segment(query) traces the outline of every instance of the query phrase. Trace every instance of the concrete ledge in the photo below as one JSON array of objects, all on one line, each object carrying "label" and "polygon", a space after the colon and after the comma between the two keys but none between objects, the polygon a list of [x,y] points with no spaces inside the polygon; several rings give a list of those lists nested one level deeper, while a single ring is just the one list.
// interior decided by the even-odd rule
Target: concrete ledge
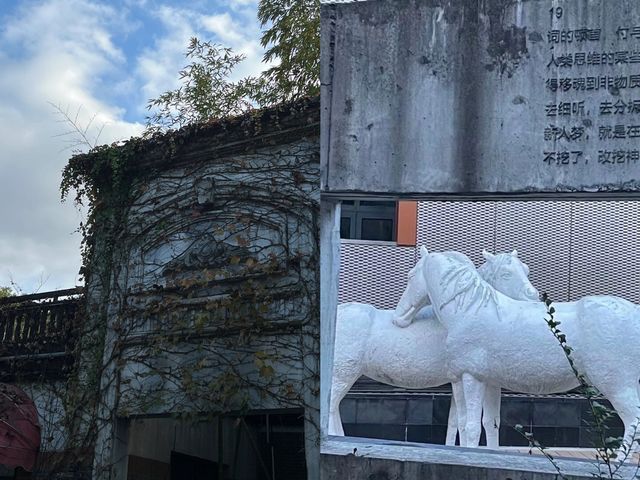
[{"label": "concrete ledge", "polygon": [[[490,450],[482,448],[477,449],[349,437],[326,437],[321,444],[321,468],[323,480],[388,479],[455,479],[459,480],[474,479],[499,480],[550,480],[560,478],[555,469],[547,458],[525,454]],[[598,467],[594,461],[567,459],[556,459],[562,473],[568,478],[573,479],[594,478]],[[625,466],[618,472],[621,479],[633,479],[638,471],[636,466]]]}]

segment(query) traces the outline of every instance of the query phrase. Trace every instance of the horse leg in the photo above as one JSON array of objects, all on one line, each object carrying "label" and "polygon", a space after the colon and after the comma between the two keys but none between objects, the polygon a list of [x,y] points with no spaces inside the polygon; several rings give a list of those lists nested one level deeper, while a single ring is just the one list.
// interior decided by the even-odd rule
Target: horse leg
[{"label": "horse leg", "polygon": [[452,442],[446,445],[455,445],[456,431],[459,433],[459,446],[466,446],[466,412],[464,392],[463,386],[461,381],[458,382],[452,382],[452,401],[450,409],[449,420],[447,434],[447,442],[452,435]]},{"label": "horse leg", "polygon": [[344,432],[339,410],[340,402],[344,398],[361,374],[361,369],[350,364],[344,368],[339,368],[339,364],[334,368],[331,391],[331,395],[329,413],[329,420],[328,435],[344,436]]},{"label": "horse leg", "polygon": [[501,394],[501,387],[487,386],[485,392],[485,397],[483,407],[482,422],[486,435],[487,447],[493,449],[497,449],[499,446],[500,410]]},{"label": "horse leg", "polygon": [[482,409],[485,391],[485,385],[470,374],[464,373],[462,377],[464,395],[466,410],[466,446],[471,447],[477,447],[479,443],[481,431],[481,425]]},{"label": "horse leg", "polygon": [[[633,453],[638,450],[638,446],[636,442],[640,437],[640,399],[635,385],[632,387],[625,388],[612,394],[607,394],[603,392],[610,402],[623,422],[625,428],[623,440],[628,453]],[[618,459],[626,454],[623,447],[618,452]]]},{"label": "horse leg", "polygon": [[450,406],[448,418],[447,431],[445,445],[454,446],[456,443],[456,438],[459,426],[456,408],[457,410],[457,404],[456,399],[454,394],[452,393]]},{"label": "horse leg", "polygon": [[[627,453],[637,451],[638,445],[633,441],[640,438],[640,389],[638,383],[640,373],[631,369],[614,370],[618,365],[606,358],[605,353],[611,354],[603,349],[599,349],[591,347],[592,355],[585,364],[585,372],[589,383],[597,388],[609,401],[624,424],[623,446],[627,450],[621,447],[618,452],[618,458],[623,458]],[[629,363],[637,365],[637,359],[632,360],[628,358]]]}]

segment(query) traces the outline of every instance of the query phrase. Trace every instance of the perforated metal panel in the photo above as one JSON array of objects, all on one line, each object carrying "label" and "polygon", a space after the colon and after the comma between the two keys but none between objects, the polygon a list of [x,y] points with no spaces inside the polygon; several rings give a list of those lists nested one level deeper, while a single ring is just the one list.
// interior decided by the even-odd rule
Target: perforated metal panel
[{"label": "perforated metal panel", "polygon": [[454,250],[466,254],[478,267],[483,261],[481,253],[483,249],[493,250],[495,239],[495,208],[496,202],[420,202],[418,209],[418,225],[417,242],[418,246],[425,245],[429,250],[438,251]]},{"label": "perforated metal panel", "polygon": [[[532,282],[541,292],[548,292],[555,301],[574,300],[586,295],[605,294],[618,295],[640,304],[640,202],[626,201],[576,201],[572,202],[542,201],[488,202],[419,202],[417,243],[435,251],[454,250],[464,252],[479,266],[483,260],[481,254],[483,248],[496,252],[509,251],[516,248],[521,258],[530,266]],[[417,249],[387,245],[343,244],[339,300],[371,303],[381,308],[393,308],[404,289],[407,271],[414,265]]]},{"label": "perforated metal panel", "polygon": [[517,249],[519,256],[530,268],[530,279],[540,292],[547,292],[554,301],[568,301],[571,254],[570,239],[572,202],[532,201],[526,202],[498,202],[496,208],[496,235],[495,252],[505,252]]},{"label": "perforated metal panel", "polygon": [[571,299],[576,299],[585,295],[602,294],[611,294],[621,296],[636,303],[640,303],[640,202],[626,201],[613,202],[573,203],[571,267],[569,291]]},{"label": "perforated metal panel", "polygon": [[341,264],[339,284],[339,303],[352,302],[360,302],[372,304],[378,308],[394,308],[403,292],[406,285],[407,272],[415,265],[415,257],[416,249],[412,247],[400,247],[393,245],[358,243],[343,241],[341,245]]}]

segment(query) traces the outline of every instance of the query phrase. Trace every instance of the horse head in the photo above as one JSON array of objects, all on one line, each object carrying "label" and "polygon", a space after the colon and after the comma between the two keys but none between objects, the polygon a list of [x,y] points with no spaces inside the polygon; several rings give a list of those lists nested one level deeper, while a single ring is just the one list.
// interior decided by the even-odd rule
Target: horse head
[{"label": "horse head", "polygon": [[405,327],[410,324],[418,311],[428,303],[429,299],[426,287],[426,283],[424,275],[425,265],[424,265],[429,254],[425,246],[420,246],[421,258],[411,270],[407,273],[407,286],[404,291],[402,296],[398,303],[394,312],[393,323],[401,327]]},{"label": "horse head", "polygon": [[482,278],[498,291],[515,300],[528,301],[537,301],[541,298],[538,290],[532,285],[529,279],[529,267],[519,259],[516,249],[509,253],[492,254],[484,250],[482,252],[485,262],[482,266],[478,268],[478,272]]},{"label": "horse head", "polygon": [[[474,264],[464,255],[457,252],[447,252],[430,254],[424,246],[421,246],[421,258],[414,268],[409,272],[407,286],[395,310],[393,323],[404,328],[410,324],[418,311],[430,301],[427,278],[449,281],[454,263],[467,269],[458,270],[454,285],[460,285],[461,281],[465,280],[473,281],[472,277],[475,272]],[[537,290],[528,279],[529,267],[518,258],[517,251],[494,255],[484,251],[485,264],[478,269],[479,275],[497,290],[514,299],[531,301],[539,299],[539,294]],[[442,267],[441,271],[435,273],[430,270],[439,263]],[[436,262],[431,262],[431,256],[435,255]],[[426,266],[428,262],[435,264],[430,267]]]}]

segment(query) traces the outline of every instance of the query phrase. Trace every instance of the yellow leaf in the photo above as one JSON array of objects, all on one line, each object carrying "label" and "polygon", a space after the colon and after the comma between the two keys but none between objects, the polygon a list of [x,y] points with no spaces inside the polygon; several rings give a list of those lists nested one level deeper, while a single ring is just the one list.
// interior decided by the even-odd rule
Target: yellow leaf
[{"label": "yellow leaf", "polygon": [[266,365],[265,365],[260,368],[260,374],[261,376],[266,378],[270,378],[274,375],[274,371],[273,367]]}]

